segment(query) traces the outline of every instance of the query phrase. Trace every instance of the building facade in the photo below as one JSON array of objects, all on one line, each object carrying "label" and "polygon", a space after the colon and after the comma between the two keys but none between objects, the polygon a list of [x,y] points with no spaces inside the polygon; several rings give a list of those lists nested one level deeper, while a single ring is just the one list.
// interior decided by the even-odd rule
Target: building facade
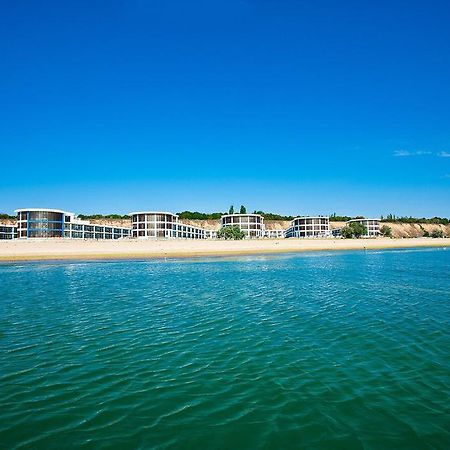
[{"label": "building facade", "polygon": [[285,238],[285,235],[286,231],[284,230],[271,230],[265,229],[263,235],[263,237],[267,238],[276,239]]},{"label": "building facade", "polygon": [[89,239],[120,239],[130,237],[131,229],[124,227],[116,227],[92,224],[88,221],[80,220],[72,213],[60,210],[31,208],[29,209],[20,209],[16,210],[18,220],[17,223],[17,238],[21,239],[40,238],[66,238]]},{"label": "building facade", "polygon": [[9,240],[17,238],[17,227],[14,225],[0,225],[0,240]]},{"label": "building facade", "polygon": [[146,211],[142,212],[130,212],[132,224],[132,238],[173,238],[196,239],[204,239],[212,233],[206,233],[203,228],[190,225],[180,222],[177,215],[169,212],[163,212]]},{"label": "building facade", "polygon": [[240,230],[244,232],[247,238],[259,238],[264,236],[265,227],[264,226],[264,219],[261,215],[257,214],[228,214],[222,216],[220,220],[221,227],[234,226],[238,226]]},{"label": "building facade", "polygon": [[207,230],[205,229],[204,231],[205,235],[205,239],[217,239],[217,231],[215,230]]},{"label": "building facade", "polygon": [[375,237],[379,236],[380,232],[380,223],[379,219],[353,219],[346,222],[347,226],[351,223],[359,223],[363,225],[366,229],[367,231],[365,235],[362,236],[365,237]]},{"label": "building facade", "polygon": [[310,216],[308,217],[298,217],[293,219],[290,227],[286,231],[286,238],[294,237],[297,238],[309,238],[326,237],[330,236],[329,218],[321,216]]}]

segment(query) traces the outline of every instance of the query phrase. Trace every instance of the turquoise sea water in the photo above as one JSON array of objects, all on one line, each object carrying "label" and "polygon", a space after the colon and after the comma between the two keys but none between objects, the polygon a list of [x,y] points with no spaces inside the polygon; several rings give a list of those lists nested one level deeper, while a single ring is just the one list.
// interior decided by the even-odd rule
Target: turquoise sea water
[{"label": "turquoise sea water", "polygon": [[118,448],[264,449],[289,448],[346,449],[449,449],[450,441],[450,249],[317,253],[263,257],[199,260],[27,263],[0,265],[0,448]]}]

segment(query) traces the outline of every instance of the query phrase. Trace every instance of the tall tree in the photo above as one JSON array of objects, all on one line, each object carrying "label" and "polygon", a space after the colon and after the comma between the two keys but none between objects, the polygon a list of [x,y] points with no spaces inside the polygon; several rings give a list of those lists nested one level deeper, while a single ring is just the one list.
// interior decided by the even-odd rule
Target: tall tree
[{"label": "tall tree", "polygon": [[232,204],[229,209],[229,214],[234,214],[234,207]]},{"label": "tall tree", "polygon": [[246,207],[243,205],[241,205],[240,208],[240,214],[246,214],[247,212]]}]

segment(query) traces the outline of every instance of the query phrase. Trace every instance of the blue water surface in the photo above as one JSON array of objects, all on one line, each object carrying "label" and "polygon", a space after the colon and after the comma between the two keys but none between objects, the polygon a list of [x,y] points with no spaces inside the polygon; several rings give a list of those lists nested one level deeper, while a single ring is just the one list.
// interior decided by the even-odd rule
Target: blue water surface
[{"label": "blue water surface", "polygon": [[222,259],[19,263],[0,265],[0,448],[105,448],[276,449],[280,448],[347,449],[449,449],[450,441],[450,250],[440,249],[318,253]]}]

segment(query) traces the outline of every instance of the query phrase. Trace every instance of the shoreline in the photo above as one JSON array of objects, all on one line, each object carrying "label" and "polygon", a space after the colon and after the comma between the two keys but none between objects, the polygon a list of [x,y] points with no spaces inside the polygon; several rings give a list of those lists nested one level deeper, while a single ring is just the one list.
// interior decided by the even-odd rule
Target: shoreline
[{"label": "shoreline", "polygon": [[236,256],[293,253],[316,251],[378,250],[389,249],[450,247],[450,239],[414,238],[395,239],[383,238],[375,239],[270,239],[235,241],[197,240],[133,240],[109,241],[39,240],[9,241],[0,241],[0,262],[40,261],[59,260],[119,260],[211,257]]}]

